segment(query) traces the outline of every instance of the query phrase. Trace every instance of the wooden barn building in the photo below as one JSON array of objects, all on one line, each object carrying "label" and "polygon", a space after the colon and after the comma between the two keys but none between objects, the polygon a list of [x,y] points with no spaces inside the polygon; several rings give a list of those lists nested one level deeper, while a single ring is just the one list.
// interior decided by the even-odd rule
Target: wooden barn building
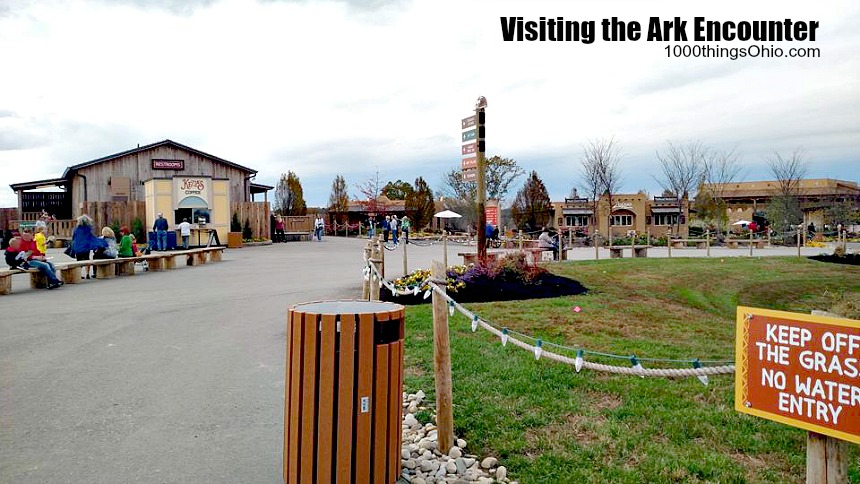
[{"label": "wooden barn building", "polygon": [[[139,218],[147,228],[151,227],[158,213],[163,213],[172,229],[186,217],[197,228],[217,231],[220,241],[226,241],[232,215],[236,211],[243,222],[253,211],[253,225],[258,226],[255,236],[268,237],[268,225],[269,219],[267,193],[273,187],[252,182],[258,171],[169,140],[159,142],[117,153],[68,167],[59,178],[11,184],[18,197],[18,220],[36,220],[43,210],[60,220],[71,220],[84,213],[92,216],[97,224],[110,225],[114,223],[130,226],[134,218]],[[265,201],[261,204],[252,204],[255,194],[262,194]],[[54,186],[62,191],[43,191]],[[259,210],[253,210],[250,205],[258,205]]]}]

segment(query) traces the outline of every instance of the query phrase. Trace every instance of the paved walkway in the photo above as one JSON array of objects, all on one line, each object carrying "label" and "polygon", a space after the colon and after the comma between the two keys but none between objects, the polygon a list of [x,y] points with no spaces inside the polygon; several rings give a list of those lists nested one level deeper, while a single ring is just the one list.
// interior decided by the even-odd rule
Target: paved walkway
[{"label": "paved walkway", "polygon": [[[224,262],[109,280],[92,280],[50,291],[30,289],[27,276],[13,277],[13,295],[0,297],[0,482],[31,483],[68,482],[231,482],[254,483],[281,482],[285,329],[287,306],[306,301],[356,297],[360,292],[363,240],[327,237],[323,242],[298,242],[225,251]],[[441,246],[409,246],[410,268],[427,267],[431,259],[441,257]],[[386,252],[389,278],[402,273],[402,248]],[[712,249],[713,257],[748,256],[748,250]],[[796,255],[796,248],[755,250],[755,255]],[[453,244],[449,248],[449,263],[461,263],[456,253],[475,249]],[[593,259],[593,248],[575,249],[575,259]],[[702,256],[705,251],[673,250],[673,255]],[[68,259],[59,251],[50,251],[56,263]],[[653,249],[648,256],[660,256],[666,249]],[[822,249],[803,249],[808,254],[820,253]]]}]

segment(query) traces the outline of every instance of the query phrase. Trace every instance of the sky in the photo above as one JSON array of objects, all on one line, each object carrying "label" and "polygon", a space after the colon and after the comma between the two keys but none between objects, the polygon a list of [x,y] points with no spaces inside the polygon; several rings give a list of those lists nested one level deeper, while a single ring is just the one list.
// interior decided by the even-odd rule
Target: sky
[{"label": "sky", "polygon": [[[578,184],[583,145],[593,139],[614,138],[621,146],[622,191],[660,194],[658,153],[670,142],[700,142],[714,149],[737,151],[744,181],[771,179],[765,159],[776,151],[785,155],[802,148],[810,176],[859,181],[860,165],[860,2],[735,2],[383,0],[0,0],[0,208],[18,204],[9,184],[59,177],[66,167],[167,138],[259,171],[255,182],[272,185],[290,169],[300,177],[308,206],[326,206],[335,175],[344,175],[354,196],[358,185],[379,173],[380,180],[412,180],[421,175],[435,191],[442,187],[443,173],[460,166],[460,119],[472,114],[477,97],[487,97],[487,154],[513,158],[527,171],[535,170],[544,181],[553,200],[562,200]],[[500,18],[513,16],[536,21],[542,16],[582,22],[612,18],[640,22],[646,32],[650,17],[685,20],[691,36],[694,16],[721,21],[785,20],[820,22],[815,41],[783,42],[604,41],[598,30],[595,42],[504,42]],[[718,47],[819,48],[820,58],[722,58],[670,57],[666,50],[685,45]]]}]

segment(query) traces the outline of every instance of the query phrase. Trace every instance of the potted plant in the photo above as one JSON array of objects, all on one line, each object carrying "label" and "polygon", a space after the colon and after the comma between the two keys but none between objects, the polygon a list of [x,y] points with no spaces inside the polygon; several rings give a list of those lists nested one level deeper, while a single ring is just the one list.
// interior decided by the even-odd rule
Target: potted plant
[{"label": "potted plant", "polygon": [[238,213],[234,212],[231,222],[230,227],[230,232],[228,232],[228,239],[227,244],[228,248],[241,248],[243,244],[242,243],[242,227],[241,223],[239,219]]}]

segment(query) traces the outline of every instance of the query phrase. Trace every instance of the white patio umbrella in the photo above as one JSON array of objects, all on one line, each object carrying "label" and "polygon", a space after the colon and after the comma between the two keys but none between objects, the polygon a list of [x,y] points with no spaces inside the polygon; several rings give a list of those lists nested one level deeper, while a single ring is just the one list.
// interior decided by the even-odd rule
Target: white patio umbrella
[{"label": "white patio umbrella", "polygon": [[[445,210],[435,214],[434,217],[446,219],[454,218],[458,218],[463,217],[457,213],[450,210]],[[448,264],[447,261],[447,230],[443,230],[443,262],[445,266],[445,270],[447,271]]]}]

